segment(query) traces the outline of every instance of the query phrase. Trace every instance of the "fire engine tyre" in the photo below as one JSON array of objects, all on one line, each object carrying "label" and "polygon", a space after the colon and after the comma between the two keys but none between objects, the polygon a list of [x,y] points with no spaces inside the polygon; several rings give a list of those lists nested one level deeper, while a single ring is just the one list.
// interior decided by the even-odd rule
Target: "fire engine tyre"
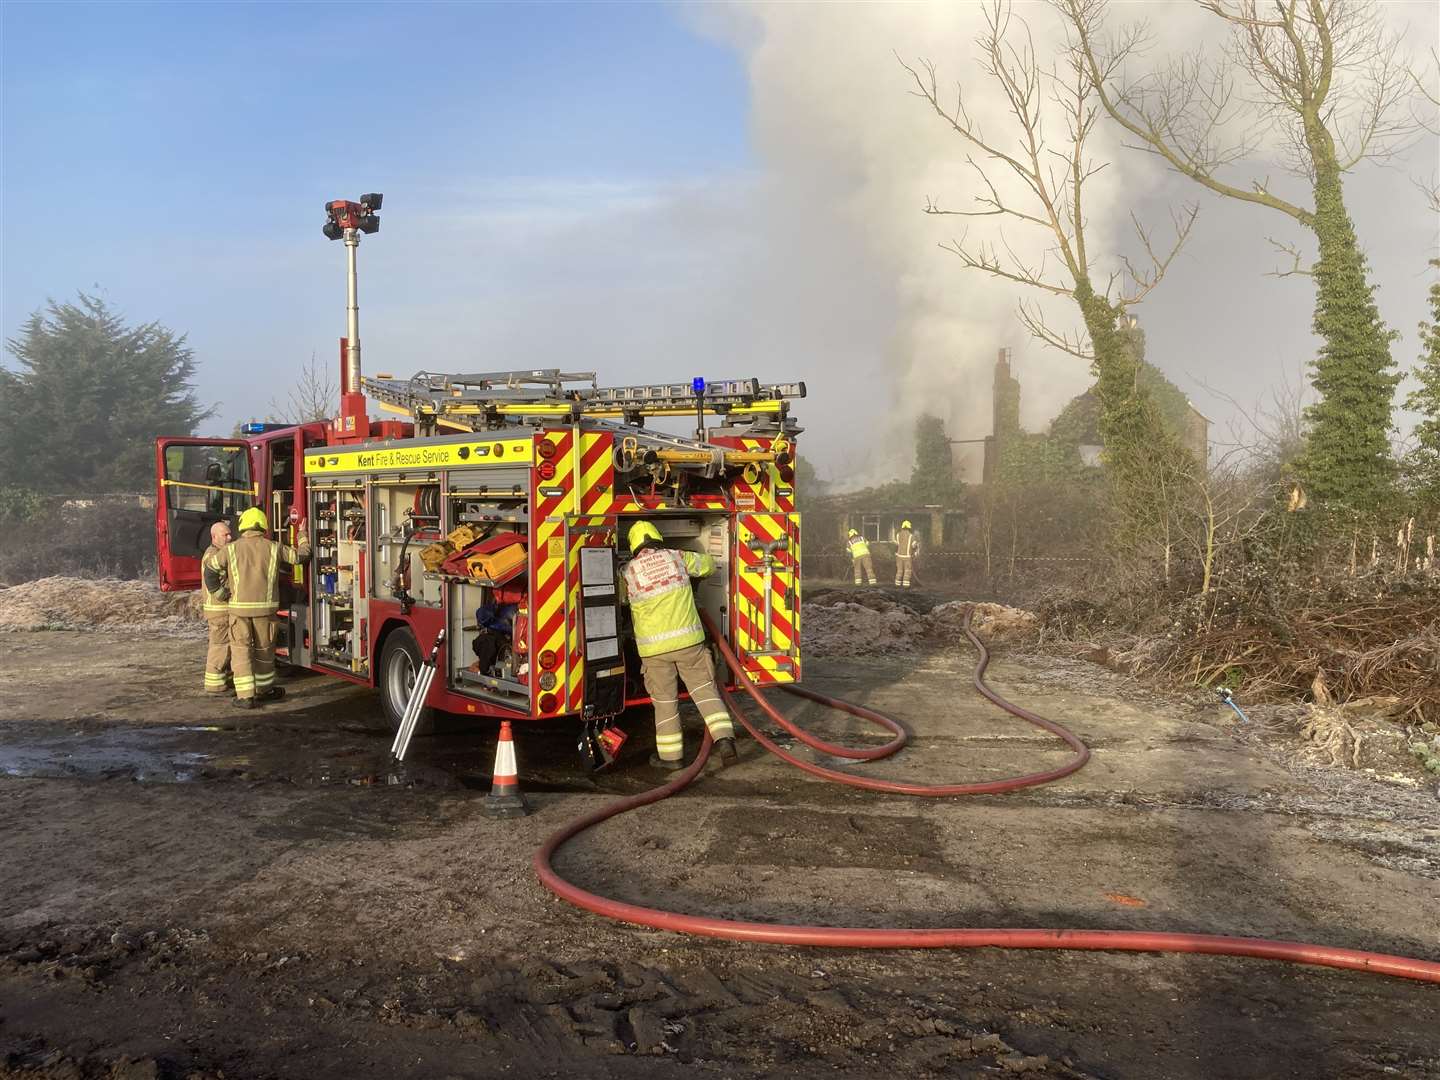
[{"label": "fire engine tyre", "polygon": [[[573,905],[611,919],[650,928],[730,940],[813,947],[895,949],[952,949],[985,947],[1191,953],[1259,958],[1359,971],[1440,984],[1440,961],[1301,942],[1195,933],[1057,928],[941,928],[816,926],[739,920],[691,914],[604,897],[564,879],[552,864],[555,853],[572,838],[605,820],[676,794],[702,774],[713,743],[707,731],[695,760],[667,783],[598,808],[570,822],[549,837],[533,857],[533,867],[543,887]],[[927,786],[886,781],[822,767],[786,752],[740,709],[734,695],[725,695],[736,718],[769,753],[816,776],[854,786],[891,793],[938,796],[1009,791],[1047,782],[1076,771],[1089,759],[1089,749],[1065,727],[1013,704],[990,688],[984,678],[990,655],[971,627],[972,608],[965,611],[964,630],[977,654],[973,688],[1004,711],[1054,733],[1076,751],[1070,762],[1053,770],[974,784]],[[882,747],[860,750],[834,747],[795,727],[745,678],[739,662],[710,619],[701,615],[737,682],[768,718],[814,748],[827,747],[852,760],[872,760],[890,755],[904,746],[909,736],[900,722],[874,710],[801,688],[788,688],[791,692],[886,728],[896,737]]]},{"label": "fire engine tyre", "polygon": [[[422,662],[422,656],[414,634],[407,628],[402,627],[393,631],[386,637],[381,653],[378,686],[387,727],[392,732],[398,731],[409,697]],[[416,726],[418,732],[432,719],[433,710],[428,708],[422,710]]]}]

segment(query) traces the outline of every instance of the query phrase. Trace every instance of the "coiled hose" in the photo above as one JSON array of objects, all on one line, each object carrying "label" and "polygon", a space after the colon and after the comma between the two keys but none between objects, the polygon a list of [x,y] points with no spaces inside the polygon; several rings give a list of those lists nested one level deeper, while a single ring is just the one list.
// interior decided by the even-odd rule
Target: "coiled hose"
[{"label": "coiled hose", "polygon": [[[757,922],[699,916],[626,902],[598,895],[562,878],[553,866],[553,857],[565,843],[593,826],[621,814],[662,800],[686,788],[703,771],[712,743],[707,730],[695,760],[668,783],[577,818],[549,837],[533,857],[535,872],[546,889],[575,906],[612,919],[652,928],[730,940],[822,947],[889,949],[986,947],[1216,954],[1267,959],[1369,972],[1440,984],[1440,963],[1413,958],[1290,941],[1220,935],[1109,930],[962,928],[947,929],[835,927]],[[751,735],[770,752],[811,774],[869,790],[921,796],[944,796],[1007,791],[1052,781],[1080,769],[1089,758],[1089,750],[1078,737],[1060,725],[1008,702],[983,682],[990,655],[971,627],[973,609],[967,609],[962,626],[979,657],[972,682],[976,690],[1003,710],[1055,734],[1076,750],[1074,759],[1057,769],[984,783],[931,786],[892,782],[831,770],[793,757],[775,744],[737,707],[733,712]],[[748,679],[741,664],[707,616],[706,625],[737,681],[768,717],[809,746],[825,753],[856,760],[873,760],[893,754],[906,744],[908,736],[901,723],[874,710],[802,688],[788,688],[795,694],[880,725],[896,735],[881,747],[859,750],[835,746],[802,731],[775,709]]]}]

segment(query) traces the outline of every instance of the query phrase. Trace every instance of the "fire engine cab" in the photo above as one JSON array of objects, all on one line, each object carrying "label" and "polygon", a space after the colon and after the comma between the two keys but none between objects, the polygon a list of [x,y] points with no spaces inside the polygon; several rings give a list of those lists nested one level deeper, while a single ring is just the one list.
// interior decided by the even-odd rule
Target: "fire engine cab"
[{"label": "fire engine cab", "polygon": [[[307,528],[314,555],[309,565],[284,574],[278,655],[284,662],[376,687],[391,724],[401,721],[423,658],[441,641],[426,707],[520,721],[573,717],[592,724],[646,700],[619,585],[629,525],[640,518],[657,525],[668,545],[712,555],[718,571],[697,585],[697,601],[722,630],[752,680],[763,686],[800,680],[800,516],[795,511],[794,456],[798,427],[789,405],[805,394],[804,384],[747,379],[601,388],[593,375],[551,369],[366,378],[359,371],[355,257],[360,235],[378,229],[379,195],[327,206],[327,236],[337,233],[349,250],[349,336],[341,341],[342,412],[329,423],[249,425],[234,439],[166,438],[157,439],[157,543],[162,590],[196,589],[210,525],[255,504],[265,508],[280,538],[295,542],[297,522]],[[370,420],[371,403],[396,418]],[[683,436],[658,429],[666,423],[690,428]],[[337,225],[336,205],[352,217]]]}]

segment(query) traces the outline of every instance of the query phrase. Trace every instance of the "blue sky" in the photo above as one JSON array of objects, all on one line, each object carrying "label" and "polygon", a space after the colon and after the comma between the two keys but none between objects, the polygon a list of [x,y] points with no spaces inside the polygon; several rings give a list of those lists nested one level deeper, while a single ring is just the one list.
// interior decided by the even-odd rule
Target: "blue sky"
[{"label": "blue sky", "polygon": [[[442,317],[458,273],[473,275],[476,293],[514,287],[515,270],[499,261],[574,214],[619,213],[648,204],[658,186],[749,171],[746,74],[736,52],[685,27],[670,8],[644,5],[276,4],[7,4],[3,6],[4,120],[4,329],[8,336],[38,304],[96,286],[134,320],[157,319],[189,334],[202,362],[200,390],[231,418],[263,406],[268,397],[255,376],[283,379],[285,362],[329,352],[343,325],[342,249],[320,236],[323,201],[374,190],[388,193],[381,233],[362,249],[363,340],[381,327],[388,305],[404,300]],[[491,252],[453,250],[478,218],[490,223]],[[566,264],[534,265],[522,272],[566,292]]]}]

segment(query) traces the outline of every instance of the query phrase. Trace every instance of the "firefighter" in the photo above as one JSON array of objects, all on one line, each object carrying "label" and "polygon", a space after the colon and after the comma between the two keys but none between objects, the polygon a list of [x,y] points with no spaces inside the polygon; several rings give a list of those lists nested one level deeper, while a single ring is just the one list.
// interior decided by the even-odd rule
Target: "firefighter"
[{"label": "firefighter", "polygon": [[[230,650],[228,590],[223,587],[213,593],[206,583],[202,582],[203,611],[208,631],[208,644],[205,667],[204,688],[206,693],[219,695],[226,693],[230,664]],[[232,538],[229,523],[223,520],[213,523],[210,530],[211,544],[202,556],[202,565],[208,564],[212,557],[222,554]]]},{"label": "firefighter", "polygon": [[684,750],[679,711],[678,684],[681,680],[702,715],[723,766],[738,759],[731,719],[718,692],[712,659],[705,643],[705,633],[691,588],[690,577],[704,578],[716,570],[712,556],[665,548],[658,528],[644,520],[631,526],[628,535],[631,557],[621,576],[621,600],[631,606],[635,642],[641,659],[644,684],[654,706],[656,752],[650,763],[673,771],[683,767]]},{"label": "firefighter", "polygon": [[897,587],[911,587],[912,583],[913,562],[918,555],[919,543],[910,520],[904,520],[896,537],[896,560],[895,583]]},{"label": "firefighter", "polygon": [[872,586],[877,585],[877,581],[872,558],[867,541],[854,529],[849,529],[846,544],[852,559],[855,586],[862,584],[862,573],[868,580],[868,584]]},{"label": "firefighter", "polygon": [[268,539],[269,521],[261,508],[252,506],[241,514],[238,525],[239,538],[204,563],[205,589],[216,593],[224,586],[229,592],[231,658],[237,707],[251,709],[266,700],[278,700],[284,696],[284,689],[274,685],[275,663],[276,612],[279,605],[279,563],[294,565],[309,562],[311,551],[303,520],[296,525],[301,540],[296,548]]}]

